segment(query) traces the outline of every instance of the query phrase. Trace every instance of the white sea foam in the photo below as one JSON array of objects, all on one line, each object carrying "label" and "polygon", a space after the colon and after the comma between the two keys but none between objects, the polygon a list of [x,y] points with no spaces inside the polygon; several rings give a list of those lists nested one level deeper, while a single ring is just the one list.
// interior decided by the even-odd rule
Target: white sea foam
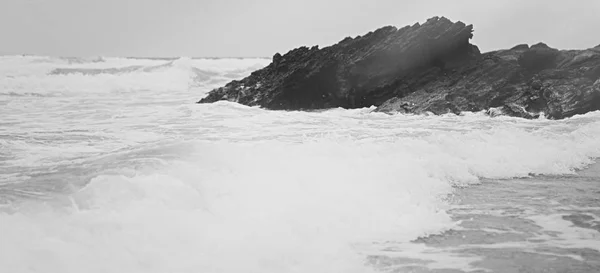
[{"label": "white sea foam", "polygon": [[[600,156],[600,113],[591,113],[561,121],[516,119],[507,117],[489,118],[480,113],[439,116],[386,115],[366,109],[307,112],[268,111],[227,102],[197,105],[193,104],[209,90],[268,64],[268,59],[197,60],[184,58],[172,61],[119,59],[77,62],[37,57],[2,57],[0,72],[0,197],[5,209],[0,215],[0,268],[13,272],[368,272],[365,258],[379,241],[405,242],[455,226],[446,213],[445,197],[452,192],[453,186],[480,183],[480,178],[507,178],[541,174],[569,174]],[[49,73],[60,67],[65,73]]]}]

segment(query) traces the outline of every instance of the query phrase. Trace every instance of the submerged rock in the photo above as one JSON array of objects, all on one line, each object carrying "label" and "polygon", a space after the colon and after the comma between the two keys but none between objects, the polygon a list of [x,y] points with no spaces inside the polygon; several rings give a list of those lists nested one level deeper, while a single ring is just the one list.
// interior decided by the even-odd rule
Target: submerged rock
[{"label": "submerged rock", "polygon": [[430,112],[438,114],[495,109],[491,113],[531,118],[538,118],[541,112],[550,118],[562,118],[600,109],[600,53],[598,49],[560,51],[542,43],[529,46],[524,44],[508,49],[481,54],[476,46],[469,43],[474,28],[461,22],[455,23],[443,17],[434,17],[423,23],[398,29],[388,26],[355,38],[347,37],[335,45],[321,49],[317,47],[300,47],[282,55],[278,53],[273,56],[272,63],[241,80],[231,82],[210,92],[199,104],[227,100],[251,106],[257,105],[268,109],[297,110],[319,109],[335,107],[354,108],[378,106],[376,111],[389,112],[418,113]]}]

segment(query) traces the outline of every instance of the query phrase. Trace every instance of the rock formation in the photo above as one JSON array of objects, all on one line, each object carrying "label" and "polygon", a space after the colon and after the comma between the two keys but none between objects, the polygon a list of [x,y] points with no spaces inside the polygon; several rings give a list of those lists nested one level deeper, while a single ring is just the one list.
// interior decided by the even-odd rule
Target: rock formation
[{"label": "rock formation", "polygon": [[284,54],[274,54],[272,63],[241,80],[229,82],[226,86],[213,90],[200,103],[228,100],[251,106],[258,105],[267,109],[284,110],[304,110],[336,107],[353,108],[379,106],[376,111],[411,113],[431,112],[437,114],[487,110],[490,115],[500,114],[533,118],[544,112],[547,117],[558,119],[600,109],[600,48],[560,51],[541,43],[532,46],[518,45],[510,49],[481,54],[476,46],[469,43],[474,28],[461,22],[454,23],[445,18],[434,17],[423,23],[398,29],[388,26],[355,38],[348,37],[337,44],[322,49],[302,47]]},{"label": "rock formation", "polygon": [[425,83],[406,96],[391,99],[378,107],[376,111],[415,113],[431,112],[437,114],[452,112],[489,110],[491,115],[502,114],[530,118],[536,118],[543,112],[548,118],[559,119],[600,109],[600,49],[559,51],[539,42],[530,48],[526,45],[520,45],[508,50],[502,50],[482,54],[476,62],[447,72],[443,75],[436,73],[436,80]]}]

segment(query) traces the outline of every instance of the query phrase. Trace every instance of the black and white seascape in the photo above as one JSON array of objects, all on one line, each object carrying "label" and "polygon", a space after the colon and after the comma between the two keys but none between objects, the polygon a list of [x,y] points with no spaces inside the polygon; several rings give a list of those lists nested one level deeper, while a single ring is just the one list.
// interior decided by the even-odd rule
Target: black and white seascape
[{"label": "black and white seascape", "polygon": [[[382,0],[381,7],[348,8],[347,13],[369,13],[377,24],[346,24],[343,31],[325,27],[331,38],[323,39],[315,28],[300,36],[307,41],[273,42],[278,48],[263,45],[277,36],[256,31],[256,39],[237,40],[242,53],[208,30],[198,51],[166,44],[179,42],[183,33],[163,38],[161,43],[135,36],[95,46],[74,53],[54,43],[31,45],[32,40],[8,31],[8,36],[23,41],[0,44],[0,98],[0,272],[86,273],[185,272],[219,273],[496,272],[600,272],[600,110],[600,48],[591,43],[569,51],[543,40],[554,33],[540,31],[538,41],[516,48],[481,38],[488,48],[471,48],[478,41],[463,32],[472,22],[478,36],[477,22],[489,27],[486,16],[475,17],[450,7],[426,13],[424,4],[403,6]],[[193,27],[192,10],[212,7],[221,24],[242,11],[225,12],[226,3],[180,1],[172,7],[150,1],[149,12],[165,13],[161,20],[190,19],[179,28]],[[243,5],[257,16],[283,16],[279,12],[295,13],[291,9],[269,2]],[[0,14],[35,7],[52,10],[67,4],[63,0],[50,9],[48,1],[6,2]],[[141,23],[131,23],[132,30],[83,21],[101,34],[142,30]],[[413,10],[416,15],[392,15],[391,7]],[[104,10],[95,11],[77,6],[66,10],[95,14]],[[129,12],[116,12],[115,18],[142,13],[129,7]],[[156,33],[178,33],[171,24]],[[398,28],[374,31],[388,22]],[[324,4],[323,9],[335,12],[340,6]],[[54,27],[66,27],[65,19],[56,19]],[[318,48],[293,48],[328,42]],[[587,9],[600,10],[591,0]],[[523,39],[506,32],[506,39]],[[321,90],[317,97],[306,87]],[[436,47],[414,51],[435,42]],[[506,17],[512,9],[498,9]],[[20,33],[33,33],[29,25]],[[164,57],[185,55],[210,57]],[[251,30],[239,24],[240,32]],[[550,15],[556,10],[540,9]],[[451,42],[459,47],[443,47]],[[229,57],[239,55],[267,57]]]}]

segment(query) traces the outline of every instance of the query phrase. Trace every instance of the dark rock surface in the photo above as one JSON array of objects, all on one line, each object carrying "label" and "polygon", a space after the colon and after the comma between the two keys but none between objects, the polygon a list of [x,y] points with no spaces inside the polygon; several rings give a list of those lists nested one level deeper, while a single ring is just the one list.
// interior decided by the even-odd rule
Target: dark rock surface
[{"label": "dark rock surface", "polygon": [[379,106],[376,111],[410,113],[422,113],[429,112],[437,114],[487,110],[490,115],[509,115],[535,119],[542,111],[547,117],[558,119],[600,109],[600,48],[558,51],[542,43],[530,46],[524,44],[508,49],[481,54],[476,46],[469,43],[474,28],[461,22],[454,23],[443,17],[434,17],[423,23],[398,29],[388,26],[355,38],[347,38],[332,46],[321,49],[301,47],[282,55],[278,53],[274,55],[272,63],[241,80],[229,82],[226,86],[211,91],[199,104],[227,100],[251,106],[257,105],[268,109],[283,110],[304,110],[336,107],[353,108]]},{"label": "dark rock surface", "polygon": [[417,24],[399,29],[389,26],[355,38],[348,37],[337,44],[322,49],[302,47],[291,51],[282,56],[279,52],[273,56],[273,62],[266,67],[253,73],[248,77],[240,81],[232,81],[224,87],[214,90],[199,102],[213,102],[219,100],[229,100],[248,105],[258,105],[271,109],[314,109],[334,107],[344,107],[351,108],[378,105],[391,98],[404,95],[403,82],[399,79],[406,78],[418,81],[417,77],[424,75],[433,67],[453,66],[476,57],[479,53],[477,48],[469,44],[469,40],[472,36],[472,26],[467,26],[461,22],[453,23],[445,18],[432,18],[422,25]]},{"label": "dark rock surface", "polygon": [[431,112],[437,114],[487,110],[490,115],[506,115],[530,118],[537,118],[542,111],[548,118],[559,119],[600,109],[600,49],[559,51],[540,43],[529,48],[518,46],[509,50],[503,50],[482,54],[478,61],[451,71],[447,71],[445,75],[416,88],[416,90],[405,97],[392,99],[379,106],[376,111],[414,113]]}]

